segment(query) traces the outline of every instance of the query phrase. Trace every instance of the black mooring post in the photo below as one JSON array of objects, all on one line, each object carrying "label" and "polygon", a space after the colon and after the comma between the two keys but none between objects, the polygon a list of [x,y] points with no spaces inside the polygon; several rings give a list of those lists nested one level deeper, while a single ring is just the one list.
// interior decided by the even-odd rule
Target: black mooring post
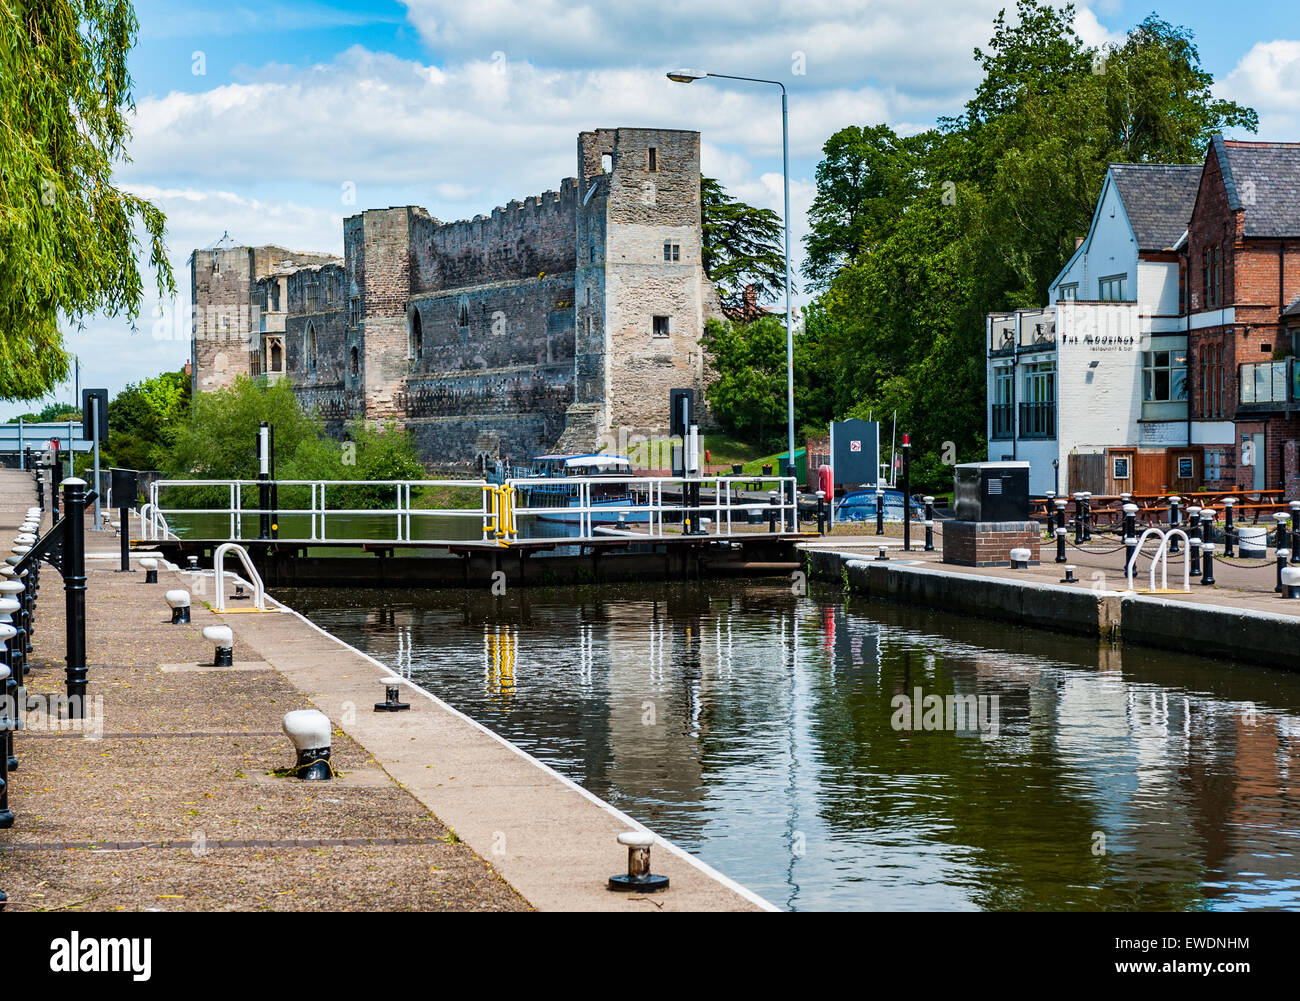
[{"label": "black mooring post", "polygon": [[63,568],[66,615],[66,683],[69,718],[84,719],[87,681],[85,619],[87,580],[85,568],[84,518],[86,502],[86,481],[76,477],[63,480],[64,507]]},{"label": "black mooring post", "polygon": [[884,502],[884,492],[882,487],[878,485],[876,491],[876,502],[877,506],[876,513],[876,527],[875,534],[879,536],[884,534],[884,516],[883,512]]},{"label": "black mooring post", "polygon": [[1084,523],[1083,508],[1083,495],[1081,491],[1074,494],[1075,508],[1075,546],[1081,545],[1083,541],[1083,527]]},{"label": "black mooring post", "polygon": [[129,525],[130,509],[126,507],[118,507],[118,520],[120,539],[120,572],[131,572],[130,561],[130,540]]},{"label": "black mooring post", "polygon": [[903,452],[902,473],[902,486],[904,517],[904,551],[911,551],[911,545],[910,455],[911,454],[910,435],[904,434],[902,445]]},{"label": "black mooring post", "polygon": [[1223,502],[1225,506],[1224,539],[1224,557],[1235,557],[1234,528],[1234,506],[1236,502],[1236,498],[1225,498]]},{"label": "black mooring post", "polygon": [[935,550],[933,538],[934,516],[934,496],[926,495],[923,499],[925,504],[924,521],[924,551],[930,552]]}]

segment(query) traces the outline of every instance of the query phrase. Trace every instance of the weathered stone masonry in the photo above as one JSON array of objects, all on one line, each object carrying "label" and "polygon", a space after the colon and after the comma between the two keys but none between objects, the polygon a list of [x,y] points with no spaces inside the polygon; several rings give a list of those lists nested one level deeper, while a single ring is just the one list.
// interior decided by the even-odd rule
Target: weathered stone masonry
[{"label": "weathered stone masonry", "polygon": [[720,315],[716,294],[702,271],[698,132],[622,128],[582,133],[578,139],[578,178],[471,220],[443,224],[415,205],[369,210],[344,220],[344,256],[292,253],[278,247],[218,247],[193,253],[194,379],[198,392],[230,385],[239,372],[288,381],[304,404],[316,408],[333,434],[340,435],[348,419],[394,420],[413,432],[422,456],[432,465],[506,457],[519,461],[557,446],[587,450],[622,427],[632,434],[666,435],[668,389],[693,386],[702,399],[700,339],[706,317]]}]

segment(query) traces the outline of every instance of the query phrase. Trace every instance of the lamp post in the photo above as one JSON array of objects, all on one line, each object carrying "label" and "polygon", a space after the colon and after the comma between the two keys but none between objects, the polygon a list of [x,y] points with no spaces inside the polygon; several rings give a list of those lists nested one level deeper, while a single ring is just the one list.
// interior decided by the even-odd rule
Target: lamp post
[{"label": "lamp post", "polygon": [[783,220],[785,265],[784,272],[785,319],[787,356],[787,406],[788,456],[789,474],[794,476],[795,426],[793,364],[793,341],[790,296],[790,195],[788,139],[788,108],[786,87],[779,81],[691,70],[681,69],[667,73],[668,80],[680,83],[687,84],[703,78],[715,78],[774,85],[781,88],[783,147],[784,214]]}]

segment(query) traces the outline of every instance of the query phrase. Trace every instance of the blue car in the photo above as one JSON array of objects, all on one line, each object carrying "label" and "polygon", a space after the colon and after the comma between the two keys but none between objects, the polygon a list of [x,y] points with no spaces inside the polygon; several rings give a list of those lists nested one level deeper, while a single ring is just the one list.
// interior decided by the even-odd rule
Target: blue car
[{"label": "blue car", "polygon": [[[875,521],[877,512],[877,491],[873,488],[848,492],[835,503],[835,520],[840,521]],[[904,518],[904,497],[901,491],[892,489],[885,489],[883,493],[884,511],[884,521],[889,522],[902,522]],[[912,517],[916,522],[924,519],[924,505],[913,496],[912,501]]]}]

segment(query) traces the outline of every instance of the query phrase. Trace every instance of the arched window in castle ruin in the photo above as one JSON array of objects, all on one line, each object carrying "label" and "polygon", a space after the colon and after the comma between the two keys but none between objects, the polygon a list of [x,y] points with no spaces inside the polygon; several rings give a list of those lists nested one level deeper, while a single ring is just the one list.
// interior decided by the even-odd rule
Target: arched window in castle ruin
[{"label": "arched window in castle ruin", "polygon": [[461,328],[467,328],[469,325],[469,309],[468,300],[463,297],[460,301],[458,315],[458,323]]},{"label": "arched window in castle ruin", "polygon": [[305,349],[304,353],[306,361],[307,369],[314,371],[317,367],[317,345],[316,334],[313,323],[309,322],[306,330],[305,341]]},{"label": "arched window in castle ruin", "polygon": [[350,374],[355,377],[359,374],[359,354],[358,347],[354,345],[350,350]]},{"label": "arched window in castle ruin", "polygon": [[408,360],[418,360],[422,357],[423,349],[423,336],[421,316],[418,310],[411,310],[408,333]]},{"label": "arched window in castle ruin", "polygon": [[278,373],[283,371],[283,351],[280,339],[276,338],[271,340],[270,345],[270,362],[269,371]]}]

